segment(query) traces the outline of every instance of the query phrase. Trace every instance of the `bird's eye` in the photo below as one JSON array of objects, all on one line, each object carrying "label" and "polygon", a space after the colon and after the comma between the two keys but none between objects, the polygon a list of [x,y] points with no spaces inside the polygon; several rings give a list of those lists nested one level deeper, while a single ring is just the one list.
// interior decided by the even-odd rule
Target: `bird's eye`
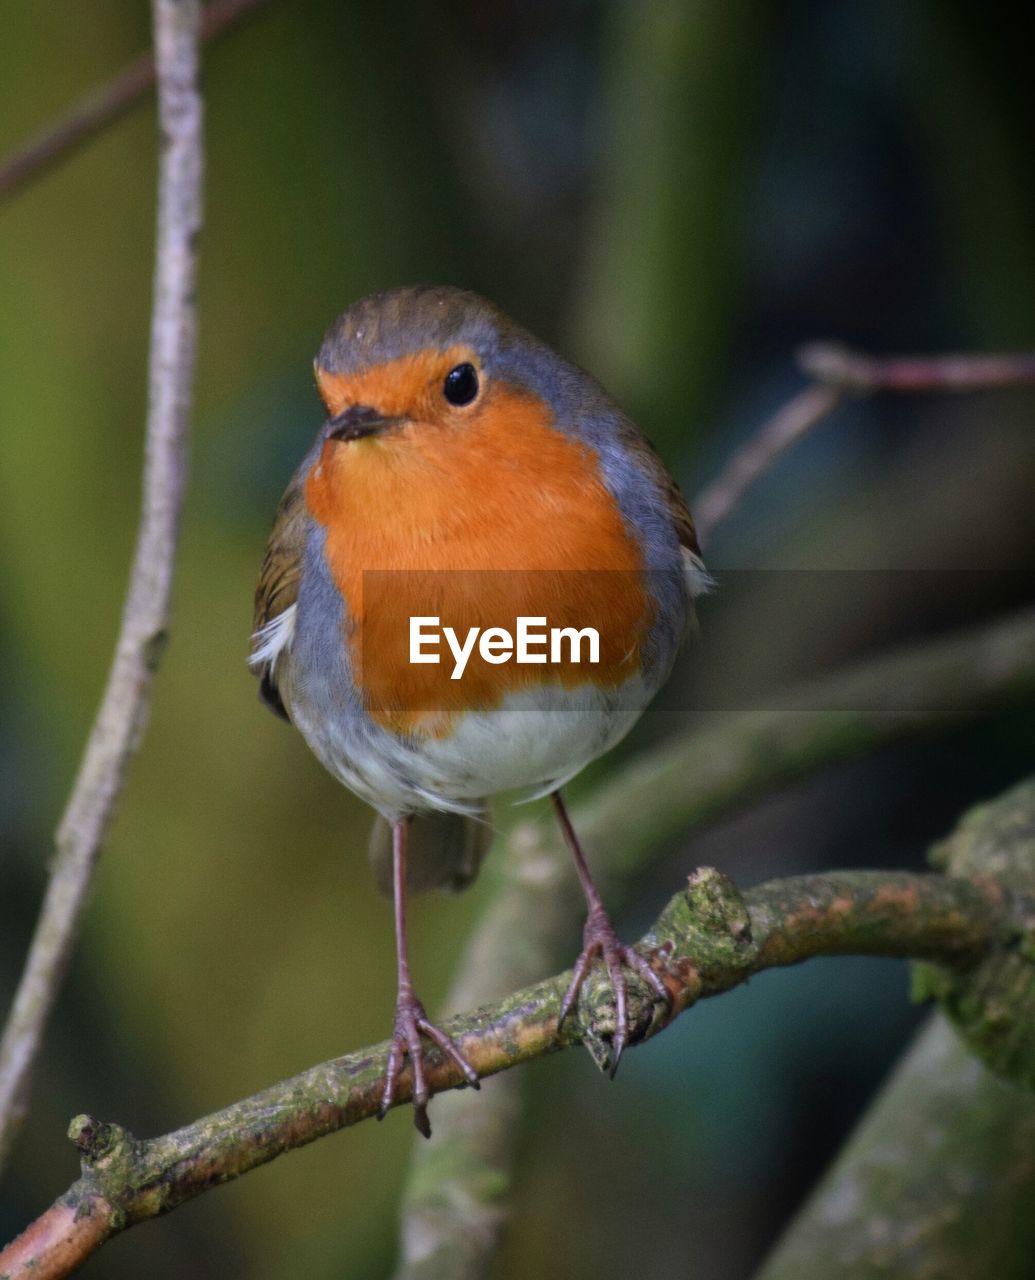
[{"label": "bird's eye", "polygon": [[464,406],[470,404],[478,394],[479,386],[478,374],[473,365],[465,362],[454,367],[446,376],[443,387],[443,395],[453,406]]}]

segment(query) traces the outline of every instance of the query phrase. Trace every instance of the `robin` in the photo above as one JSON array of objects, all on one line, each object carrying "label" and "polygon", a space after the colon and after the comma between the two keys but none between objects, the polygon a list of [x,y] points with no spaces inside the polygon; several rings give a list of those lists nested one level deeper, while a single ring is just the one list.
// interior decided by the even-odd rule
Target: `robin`
[{"label": "robin", "polygon": [[659,1000],[668,1001],[667,987],[644,956],[617,938],[566,812],[560,786],[623,738],[666,678],[693,613],[693,598],[708,585],[688,507],[652,446],[596,382],[477,295],[453,288],[413,286],[356,301],[329,329],[315,362],[316,382],[328,416],[280,503],[258,581],[251,660],[264,702],[296,726],[325,768],[380,813],[370,847],[383,884],[394,895],[398,992],[380,1113],[392,1106],[404,1060],[411,1060],[415,1126],[429,1136],[422,1036],[438,1045],[475,1088],[479,1077],[451,1038],[430,1022],[411,984],[406,937],[406,890],[466,884],[475,876],[491,837],[486,799],[511,790],[550,796],[586,898],[588,912],[580,954],[559,1015],[563,1025],[597,956],[605,965],[615,999],[612,1075],[628,1039],[626,969],[638,973]]}]

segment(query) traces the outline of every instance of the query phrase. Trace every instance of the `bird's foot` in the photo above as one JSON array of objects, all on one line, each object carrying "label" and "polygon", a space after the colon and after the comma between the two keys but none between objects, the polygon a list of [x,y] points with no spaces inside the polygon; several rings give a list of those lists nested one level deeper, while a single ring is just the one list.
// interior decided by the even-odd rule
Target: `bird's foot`
[{"label": "bird's foot", "polygon": [[573,976],[563,999],[558,1020],[559,1032],[570,1013],[598,955],[602,958],[613,993],[615,1009],[615,1025],[612,1039],[610,1076],[614,1078],[624,1049],[629,1039],[627,969],[636,973],[647,985],[658,999],[671,1009],[672,997],[667,986],[645,957],[633,947],[620,941],[609,917],[602,906],[591,907],[583,932],[583,948],[575,963]]},{"label": "bird's foot", "polygon": [[424,1068],[424,1053],[421,1037],[425,1036],[459,1067],[467,1083],[475,1089],[479,1088],[479,1079],[476,1072],[463,1056],[454,1040],[428,1020],[423,1006],[410,989],[402,989],[398,993],[394,1025],[378,1118],[382,1120],[395,1101],[397,1083],[406,1057],[410,1060],[413,1077],[412,1096],[415,1126],[425,1138],[432,1136],[427,1111],[429,1096]]}]

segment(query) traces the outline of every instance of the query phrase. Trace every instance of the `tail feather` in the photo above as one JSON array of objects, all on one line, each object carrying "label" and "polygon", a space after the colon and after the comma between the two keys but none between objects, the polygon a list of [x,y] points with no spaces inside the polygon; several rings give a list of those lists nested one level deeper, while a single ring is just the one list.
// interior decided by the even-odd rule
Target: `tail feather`
[{"label": "tail feather", "polygon": [[[493,831],[488,812],[484,810],[477,815],[440,812],[416,815],[411,821],[407,849],[407,888],[414,893],[434,889],[463,890],[475,879],[492,842]],[[369,856],[379,890],[388,897],[392,897],[392,828],[383,817],[378,816],[370,833]]]}]

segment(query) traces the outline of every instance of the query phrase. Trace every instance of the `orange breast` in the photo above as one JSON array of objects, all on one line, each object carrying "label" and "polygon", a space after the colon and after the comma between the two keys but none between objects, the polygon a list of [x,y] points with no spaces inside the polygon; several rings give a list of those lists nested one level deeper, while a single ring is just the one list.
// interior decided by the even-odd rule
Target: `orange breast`
[{"label": "orange breast", "polygon": [[[567,688],[589,680],[615,688],[640,671],[640,651],[653,617],[641,552],[601,479],[596,452],[553,428],[550,410],[534,397],[498,384],[460,425],[450,421],[413,422],[385,434],[346,443],[328,443],[306,481],[306,500],[313,517],[326,528],[326,557],[348,609],[347,636],[354,675],[372,718],[394,732],[445,736],[458,713],[498,706],[508,694],[548,680]],[[463,639],[470,627],[503,627],[513,633],[517,616],[546,617],[548,627],[596,628],[600,637],[600,664],[573,663],[568,655],[560,665],[489,664],[475,650],[460,681],[450,679],[454,662],[444,642],[439,665],[410,664],[410,617],[437,616]]]}]

